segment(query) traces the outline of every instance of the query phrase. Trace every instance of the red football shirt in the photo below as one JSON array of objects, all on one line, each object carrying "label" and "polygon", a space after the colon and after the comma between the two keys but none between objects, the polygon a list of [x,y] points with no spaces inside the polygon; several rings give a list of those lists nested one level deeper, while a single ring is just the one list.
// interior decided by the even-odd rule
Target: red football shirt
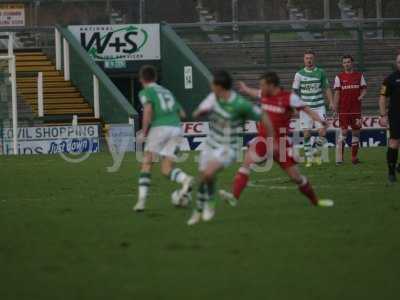
[{"label": "red football shirt", "polygon": [[[290,122],[293,115],[293,109],[301,110],[306,106],[304,102],[296,94],[282,90],[277,95],[268,97],[263,97],[261,100],[261,109],[267,113],[273,125],[274,129],[274,136],[277,137],[288,134],[290,129]],[[258,123],[258,131],[260,136],[266,136],[266,129],[262,123]]]},{"label": "red football shirt", "polygon": [[335,80],[334,89],[340,91],[339,109],[339,113],[346,113],[361,114],[361,102],[359,99],[362,89],[366,88],[367,86],[364,76],[361,72],[353,72],[349,73],[343,72],[336,76]]}]

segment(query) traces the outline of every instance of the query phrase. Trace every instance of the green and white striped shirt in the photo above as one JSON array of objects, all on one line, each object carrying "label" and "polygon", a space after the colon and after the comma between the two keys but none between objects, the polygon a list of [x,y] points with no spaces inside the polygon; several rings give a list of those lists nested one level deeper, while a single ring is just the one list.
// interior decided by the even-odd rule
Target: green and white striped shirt
[{"label": "green and white striped shirt", "polygon": [[240,149],[241,145],[241,138],[243,134],[243,126],[246,120],[260,120],[261,116],[261,109],[253,105],[247,100],[233,91],[231,93],[230,99],[226,101],[218,98],[212,92],[200,105],[198,110],[210,113],[209,114],[209,132],[206,141],[207,145],[212,148],[215,149],[222,147],[228,147],[234,150]]},{"label": "green and white striped shirt", "polygon": [[325,71],[320,68],[316,67],[312,70],[305,68],[301,69],[300,71],[296,73],[295,78],[293,84],[293,88],[299,95],[302,101],[306,103],[310,108],[317,108],[325,106],[324,93],[325,89],[329,88],[329,83]]}]

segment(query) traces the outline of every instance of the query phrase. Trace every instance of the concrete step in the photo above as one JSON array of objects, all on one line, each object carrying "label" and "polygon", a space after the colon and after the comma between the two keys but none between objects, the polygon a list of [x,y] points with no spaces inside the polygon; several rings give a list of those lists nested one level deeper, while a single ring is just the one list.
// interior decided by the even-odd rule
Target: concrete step
[{"label": "concrete step", "polygon": [[[81,98],[81,96],[80,92],[75,92],[71,93],[66,93],[58,94],[60,93],[50,94],[46,94],[45,97],[44,95],[45,99],[51,98],[49,99],[54,99],[73,98]],[[37,99],[37,94],[26,94],[28,95],[24,95],[24,99],[28,99],[26,100],[33,99]]]},{"label": "concrete step", "polygon": [[46,61],[49,59],[44,55],[33,55],[31,56],[16,56],[16,60],[17,64],[18,62],[35,61]]},{"label": "concrete step", "polygon": [[[44,112],[45,115],[58,115],[77,114],[75,115],[84,114],[93,114],[93,110],[90,108],[81,108],[77,109],[73,108],[67,108],[63,109],[45,109]],[[37,110],[35,109],[33,109],[33,111],[36,115],[37,114]]]},{"label": "concrete step", "polygon": [[50,65],[48,66],[17,66],[16,69],[17,72],[39,72],[52,71],[56,71],[56,70],[55,66]]},{"label": "concrete step", "polygon": [[[65,81],[63,76],[56,75],[58,76],[49,76],[49,75],[45,73],[43,77],[45,83],[48,82],[65,82]],[[28,83],[37,82],[37,77],[17,77],[17,84],[20,83]]]},{"label": "concrete step", "polygon": [[[75,104],[79,104],[86,103],[83,97],[79,98],[50,98],[46,97],[45,99],[44,97],[44,104],[56,104],[63,103],[68,104],[66,103]],[[25,99],[26,102],[32,105],[37,105],[37,99]]]},{"label": "concrete step", "polygon": [[[67,93],[77,92],[77,90],[75,87],[69,86],[71,87],[52,87],[44,88],[43,92],[44,94]],[[19,92],[23,94],[37,94],[37,87],[32,87],[28,88],[19,88]]]},{"label": "concrete step", "polygon": [[37,60],[39,61],[33,60],[35,61],[16,61],[16,65],[17,69],[21,67],[31,67],[38,66],[36,67],[48,66],[52,66],[52,64],[50,61],[46,60]]},{"label": "concrete step", "polygon": [[[44,105],[45,110],[67,109],[74,109],[78,111],[81,109],[90,109],[90,105],[89,107],[88,103],[65,103],[61,104],[57,103],[49,103],[45,102]],[[37,109],[38,105],[34,103],[31,104],[33,110],[36,111],[37,111]]]},{"label": "concrete step", "polygon": [[[58,87],[70,87],[72,86],[71,82],[67,81],[61,81],[57,82],[44,82],[43,84],[44,88],[48,88],[53,87],[51,88]],[[37,86],[37,80],[30,82],[21,82],[17,83],[18,88],[36,88]]]}]

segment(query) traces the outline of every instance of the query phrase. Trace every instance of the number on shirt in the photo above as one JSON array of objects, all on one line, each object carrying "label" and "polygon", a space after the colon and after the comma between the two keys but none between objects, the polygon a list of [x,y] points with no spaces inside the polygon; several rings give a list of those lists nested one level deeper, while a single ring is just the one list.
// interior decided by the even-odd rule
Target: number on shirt
[{"label": "number on shirt", "polygon": [[162,94],[163,93],[158,93],[158,97],[160,101],[160,105],[162,110],[166,112],[171,112],[173,109],[175,104],[175,100],[173,96],[170,94],[166,93]]}]

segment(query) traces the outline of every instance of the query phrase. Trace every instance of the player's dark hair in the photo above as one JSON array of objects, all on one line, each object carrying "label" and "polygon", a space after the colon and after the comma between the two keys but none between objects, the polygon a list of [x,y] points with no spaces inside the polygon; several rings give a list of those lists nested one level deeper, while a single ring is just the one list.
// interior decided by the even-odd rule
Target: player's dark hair
[{"label": "player's dark hair", "polygon": [[219,86],[226,90],[228,90],[232,89],[233,84],[233,80],[231,76],[227,71],[223,70],[218,70],[213,73],[213,84],[217,86]]},{"label": "player's dark hair", "polygon": [[272,84],[277,87],[280,86],[280,79],[279,75],[275,72],[270,71],[272,72],[267,72],[261,76],[260,80],[265,80],[268,84]]},{"label": "player's dark hair", "polygon": [[350,59],[353,63],[354,61],[354,59],[352,55],[347,54],[342,56],[342,61],[346,59]]},{"label": "player's dark hair", "polygon": [[316,56],[316,53],[311,49],[309,49],[305,51],[304,54],[305,55],[311,55]]},{"label": "player's dark hair", "polygon": [[157,71],[155,67],[150,65],[146,65],[140,68],[139,75],[141,79],[147,82],[153,82],[157,81]]}]

